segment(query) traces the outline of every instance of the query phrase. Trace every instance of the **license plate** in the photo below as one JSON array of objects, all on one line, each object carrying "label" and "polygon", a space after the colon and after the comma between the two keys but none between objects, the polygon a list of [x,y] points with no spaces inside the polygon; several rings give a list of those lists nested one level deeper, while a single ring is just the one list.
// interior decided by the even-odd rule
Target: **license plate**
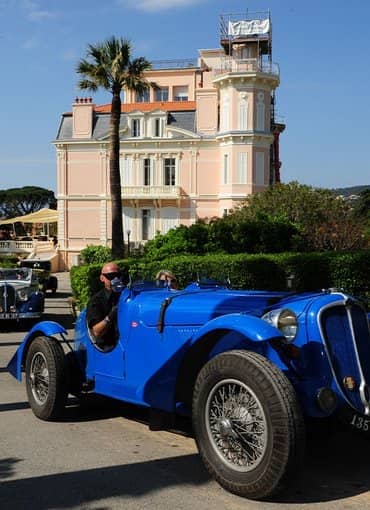
[{"label": "license plate", "polygon": [[16,319],[18,316],[18,314],[14,313],[3,313],[2,315],[1,313],[1,318],[4,319]]}]

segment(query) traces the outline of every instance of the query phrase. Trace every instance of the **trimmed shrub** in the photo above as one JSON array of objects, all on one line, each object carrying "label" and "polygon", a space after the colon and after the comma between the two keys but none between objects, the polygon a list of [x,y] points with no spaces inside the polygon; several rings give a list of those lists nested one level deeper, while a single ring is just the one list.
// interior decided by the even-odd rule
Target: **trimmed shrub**
[{"label": "trimmed shrub", "polygon": [[[166,258],[160,261],[143,259],[116,261],[122,270],[127,268],[135,280],[137,274],[140,279],[154,279],[157,272],[161,269],[168,269],[176,275],[180,288],[184,288],[189,283],[203,277],[214,279],[223,282],[229,280],[232,288],[259,290],[289,290],[301,292],[333,287],[342,288],[346,292],[363,298],[368,305],[370,301],[369,278],[370,250],[351,253],[327,252],[323,253],[292,253],[253,255],[243,254],[232,255],[222,254],[199,256],[183,255]],[[90,296],[102,287],[99,278],[101,264],[93,264],[86,266],[76,266],[71,269],[71,278],[72,290],[80,308],[86,305]]]}]

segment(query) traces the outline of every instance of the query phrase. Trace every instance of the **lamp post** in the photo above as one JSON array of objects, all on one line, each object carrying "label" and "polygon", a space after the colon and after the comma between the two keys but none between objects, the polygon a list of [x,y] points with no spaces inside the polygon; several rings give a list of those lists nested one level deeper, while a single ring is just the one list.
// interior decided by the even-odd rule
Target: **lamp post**
[{"label": "lamp post", "polygon": [[127,247],[127,257],[130,257],[130,237],[131,231],[129,228],[127,231],[126,229],[127,238],[128,242]]}]

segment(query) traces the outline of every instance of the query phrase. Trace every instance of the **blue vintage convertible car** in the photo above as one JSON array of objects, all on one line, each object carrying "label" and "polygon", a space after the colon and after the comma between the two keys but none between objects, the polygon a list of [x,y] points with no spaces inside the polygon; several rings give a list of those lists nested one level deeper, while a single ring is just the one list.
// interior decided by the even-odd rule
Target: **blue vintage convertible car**
[{"label": "blue vintage convertible car", "polygon": [[191,415],[195,437],[200,454],[208,470],[224,488],[239,495],[253,499],[269,497],[286,484],[297,471],[304,452],[306,419],[330,417],[342,409],[349,411],[351,425],[367,430],[370,423],[370,334],[367,314],[361,302],[339,290],[330,289],[314,293],[291,294],[275,292],[231,290],[214,282],[195,283],[180,291],[157,287],[147,282],[140,282],[124,288],[121,293],[118,312],[119,339],[116,344],[107,348],[98,345],[86,326],[85,310],[78,317],[73,345],[67,342],[64,327],[54,322],[40,322],[27,334],[8,366],[9,371],[20,381],[24,370],[29,402],[35,415],[44,420],[58,419],[63,412],[68,394],[92,392],[150,408],[153,417],[175,415],[179,413]]}]

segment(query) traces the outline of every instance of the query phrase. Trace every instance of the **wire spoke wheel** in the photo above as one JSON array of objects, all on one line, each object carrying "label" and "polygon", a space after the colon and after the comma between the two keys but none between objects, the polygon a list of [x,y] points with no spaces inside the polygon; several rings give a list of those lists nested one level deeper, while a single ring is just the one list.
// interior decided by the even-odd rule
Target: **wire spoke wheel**
[{"label": "wire spoke wheel", "polygon": [[46,359],[44,355],[40,352],[37,352],[33,357],[31,361],[30,371],[29,375],[31,391],[36,401],[39,405],[43,405],[46,401],[48,396],[49,390],[49,372]]},{"label": "wire spoke wheel", "polygon": [[238,380],[228,379],[217,384],[210,393],[205,408],[205,420],[210,439],[216,453],[233,468],[242,471],[248,471],[255,468],[263,458],[266,448],[267,425],[265,415],[261,404],[252,390]]},{"label": "wire spoke wheel", "polygon": [[192,412],[193,424],[197,446],[203,461],[210,474],[228,491],[252,499],[262,499],[270,496],[282,488],[287,482],[291,483],[298,470],[302,460],[305,442],[304,422],[297,397],[291,384],[281,370],[268,360],[257,353],[240,350],[233,350],[219,354],[206,363],[199,373],[194,387]]},{"label": "wire spoke wheel", "polygon": [[38,417],[44,420],[51,420],[59,418],[63,414],[67,396],[67,385],[68,373],[66,367],[65,357],[63,349],[60,344],[55,338],[42,336],[34,338],[31,343],[28,349],[26,357],[26,386],[29,403],[34,414]]}]

